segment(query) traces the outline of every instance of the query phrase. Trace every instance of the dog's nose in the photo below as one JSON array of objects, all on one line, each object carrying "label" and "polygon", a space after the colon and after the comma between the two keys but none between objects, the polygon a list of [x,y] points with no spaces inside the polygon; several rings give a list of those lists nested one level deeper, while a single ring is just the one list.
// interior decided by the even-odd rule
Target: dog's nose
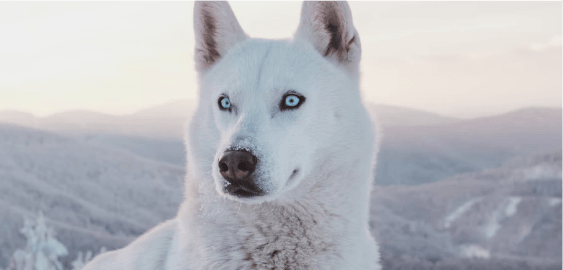
[{"label": "dog's nose", "polygon": [[219,161],[219,166],[220,172],[224,179],[231,183],[231,184],[243,182],[248,179],[250,175],[254,172],[257,164],[257,159],[254,155],[247,151],[226,151],[222,158]]}]

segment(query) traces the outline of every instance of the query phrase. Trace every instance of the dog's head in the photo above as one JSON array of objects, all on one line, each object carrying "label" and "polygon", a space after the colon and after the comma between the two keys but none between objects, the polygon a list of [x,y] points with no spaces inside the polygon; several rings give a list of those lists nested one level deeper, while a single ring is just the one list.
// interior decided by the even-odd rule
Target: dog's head
[{"label": "dog's head", "polygon": [[251,39],[244,33],[227,2],[196,2],[194,12],[194,26],[196,37],[195,55],[196,67],[199,74],[199,106],[190,124],[188,135],[188,149],[190,168],[200,179],[202,175],[210,176],[205,181],[212,181],[220,194],[232,199],[245,202],[260,202],[273,200],[292,189],[318,169],[319,162],[327,156],[351,160],[348,150],[357,151],[359,144],[370,149],[372,137],[370,122],[362,105],[358,88],[358,68],[361,52],[359,36],[353,26],[350,10],[346,2],[304,2],[299,27],[293,40],[267,40]]}]

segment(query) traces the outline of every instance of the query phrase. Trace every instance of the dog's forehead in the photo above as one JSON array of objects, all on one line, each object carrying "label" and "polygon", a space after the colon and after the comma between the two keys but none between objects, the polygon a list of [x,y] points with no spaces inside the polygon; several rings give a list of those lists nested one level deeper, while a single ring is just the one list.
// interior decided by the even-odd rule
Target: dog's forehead
[{"label": "dog's forehead", "polygon": [[305,94],[309,89],[307,85],[311,84],[315,78],[311,71],[318,73],[323,71],[318,68],[324,66],[320,62],[325,60],[310,46],[288,40],[267,40],[251,39],[227,54],[224,60],[219,63],[220,67],[219,72],[222,81],[230,83],[221,86],[221,91],[230,93],[234,95],[249,95],[266,98],[275,97],[291,89]]}]

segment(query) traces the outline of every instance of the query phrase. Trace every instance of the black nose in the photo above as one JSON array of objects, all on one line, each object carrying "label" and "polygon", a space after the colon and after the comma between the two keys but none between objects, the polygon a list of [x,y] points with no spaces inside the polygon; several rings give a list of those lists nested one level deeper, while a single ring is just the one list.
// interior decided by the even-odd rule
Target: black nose
[{"label": "black nose", "polygon": [[219,167],[221,175],[228,181],[232,183],[234,182],[245,181],[254,171],[256,167],[257,162],[257,158],[252,154],[246,151],[226,151],[222,158],[219,161]]}]

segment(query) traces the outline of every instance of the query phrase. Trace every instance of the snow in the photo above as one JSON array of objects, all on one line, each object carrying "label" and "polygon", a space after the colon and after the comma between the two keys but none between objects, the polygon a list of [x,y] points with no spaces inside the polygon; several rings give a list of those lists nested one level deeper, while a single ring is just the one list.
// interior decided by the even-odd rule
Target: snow
[{"label": "snow", "polygon": [[490,252],[484,248],[478,245],[470,244],[472,245],[462,245],[460,248],[460,252],[462,256],[470,258],[485,258],[485,259],[490,257]]},{"label": "snow", "polygon": [[474,198],[468,201],[467,201],[447,216],[445,217],[444,222],[444,226],[445,228],[449,228],[453,222],[463,215],[466,211],[467,211],[477,202],[481,200],[481,198]]},{"label": "snow", "polygon": [[550,198],[548,202],[549,206],[554,206],[558,205],[562,203],[562,199],[560,198]]},{"label": "snow", "polygon": [[530,180],[553,179],[561,179],[562,177],[562,172],[560,168],[556,168],[552,166],[548,166],[543,164],[541,164],[524,170],[525,179]]},{"label": "snow", "polygon": [[505,209],[505,216],[509,217],[510,216],[514,215],[516,213],[518,204],[522,201],[522,198],[518,197],[510,197]]},{"label": "snow", "polygon": [[517,205],[521,202],[522,198],[518,197],[509,197],[502,202],[498,208],[494,211],[489,220],[489,223],[485,226],[484,230],[486,238],[489,239],[493,238],[501,227],[500,222],[504,219],[508,217],[513,216],[517,211]]}]

